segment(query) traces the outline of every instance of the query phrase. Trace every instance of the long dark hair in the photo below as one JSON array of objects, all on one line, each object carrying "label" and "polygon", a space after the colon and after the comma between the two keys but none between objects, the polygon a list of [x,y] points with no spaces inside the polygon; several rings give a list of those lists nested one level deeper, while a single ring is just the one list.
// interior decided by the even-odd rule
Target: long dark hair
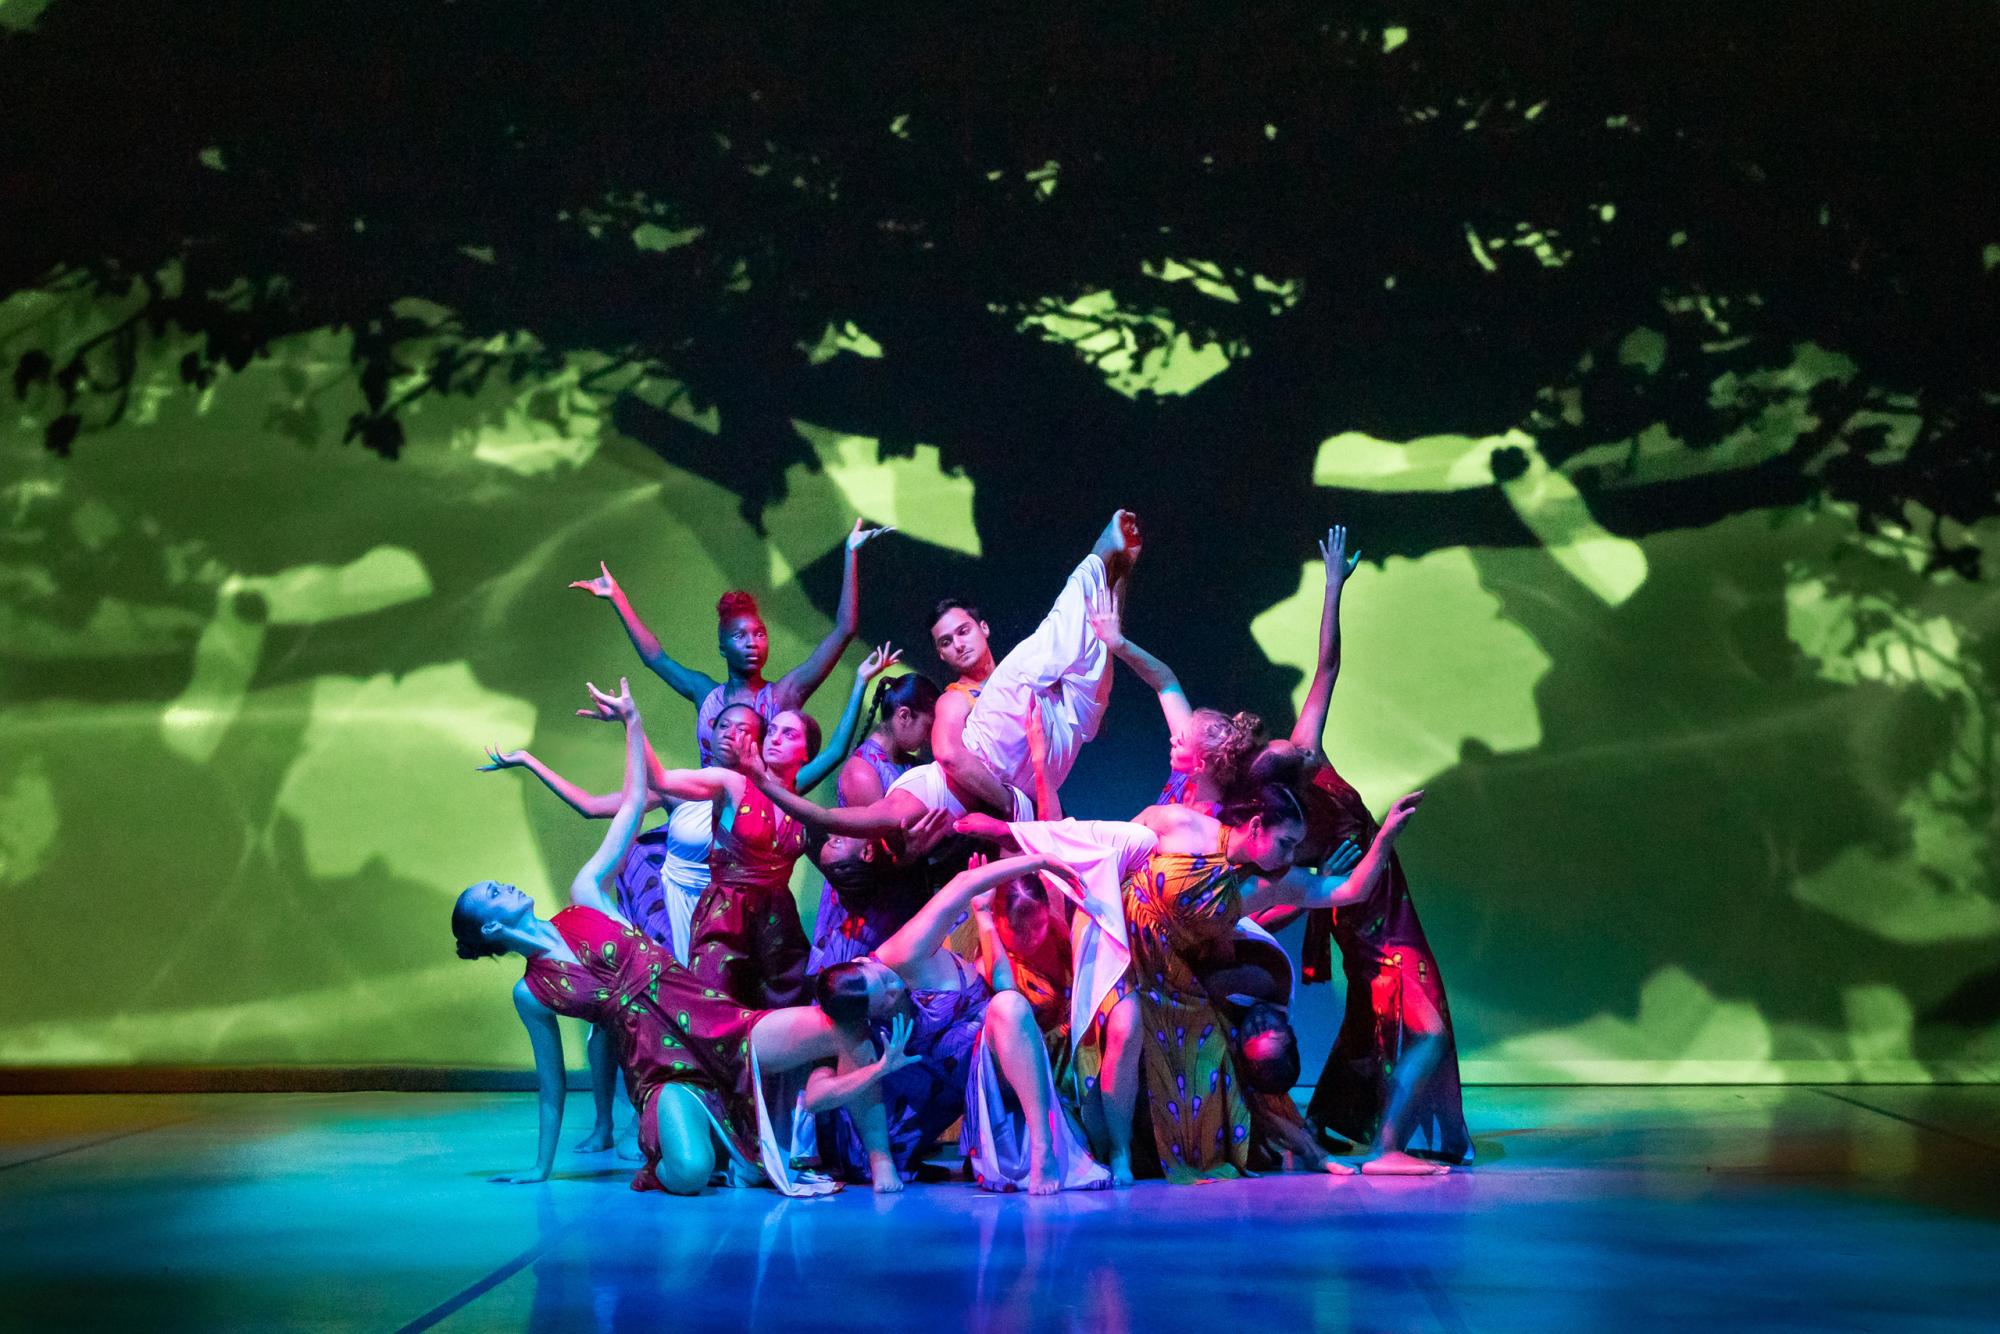
[{"label": "long dark hair", "polygon": [[820,973],[815,980],[814,1001],[833,1023],[843,1028],[853,1029],[866,1023],[868,1015],[868,980],[865,966],[858,960],[831,965]]},{"label": "long dark hair", "polygon": [[871,734],[881,720],[891,717],[899,708],[909,708],[914,714],[934,713],[941,691],[934,681],[922,673],[910,672],[899,676],[881,678],[875,686],[861,731],[864,736]]},{"label": "long dark hair", "polygon": [[1252,818],[1259,818],[1266,829],[1288,822],[1305,824],[1306,818],[1302,803],[1292,788],[1282,783],[1269,782],[1260,785],[1248,792],[1225,803],[1217,813],[1217,819],[1226,826],[1235,827],[1245,824]]}]

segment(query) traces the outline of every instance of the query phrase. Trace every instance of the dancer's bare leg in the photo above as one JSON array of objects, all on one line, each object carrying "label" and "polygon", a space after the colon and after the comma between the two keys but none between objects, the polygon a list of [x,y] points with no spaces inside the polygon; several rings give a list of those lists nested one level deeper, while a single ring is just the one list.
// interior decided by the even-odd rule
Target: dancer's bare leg
[{"label": "dancer's bare leg", "polygon": [[1382,1123],[1369,1157],[1362,1162],[1360,1170],[1368,1175],[1439,1175],[1450,1171],[1447,1165],[1416,1158],[1404,1151],[1410,1128],[1408,1123],[1416,1102],[1416,1096],[1435,1069],[1445,1049],[1446,1037],[1442,1018],[1422,995],[1405,993],[1404,1002],[1405,1041],[1399,1064],[1395,1070]]},{"label": "dancer's bare leg", "polygon": [[695,1195],[705,1189],[717,1166],[713,1129],[698,1100],[688,1090],[670,1083],[659,1088],[651,1097],[645,1114],[656,1115],[662,1154],[655,1168],[655,1177],[669,1194]]},{"label": "dancer's bare leg", "polygon": [[1021,1105],[1026,1124],[1029,1155],[1028,1194],[1051,1195],[1062,1187],[1054,1171],[1049,1093],[1052,1082],[1045,1048],[1031,1007],[1018,992],[1009,990],[993,995],[986,1012],[985,1032],[1002,1076]]},{"label": "dancer's bare leg", "polygon": [[1105,1127],[1111,1148],[1109,1167],[1114,1188],[1134,1185],[1131,1155],[1143,1039],[1137,997],[1129,994],[1115,1004],[1106,1019],[1100,1089]]}]

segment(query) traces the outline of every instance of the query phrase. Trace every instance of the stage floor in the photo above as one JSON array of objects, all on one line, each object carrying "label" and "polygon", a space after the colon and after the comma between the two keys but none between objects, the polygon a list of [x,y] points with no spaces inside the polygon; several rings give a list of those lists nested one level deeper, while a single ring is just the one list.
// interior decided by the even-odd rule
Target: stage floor
[{"label": "stage floor", "polygon": [[[535,1131],[532,1095],[401,1094],[0,1097],[0,1327],[165,1329],[517,1328],[1175,1330],[1722,1328],[1993,1328],[2000,1319],[2000,1087],[1872,1088],[1488,1088],[1467,1090],[1481,1165],[1437,1180],[1283,1177],[1026,1200],[949,1185],[792,1203],[765,1191],[722,1191],[689,1201],[627,1191],[628,1166],[566,1153],[546,1186],[492,1186],[487,1175],[528,1165]],[[572,1096],[569,1139],[586,1129],[587,1103]]]}]

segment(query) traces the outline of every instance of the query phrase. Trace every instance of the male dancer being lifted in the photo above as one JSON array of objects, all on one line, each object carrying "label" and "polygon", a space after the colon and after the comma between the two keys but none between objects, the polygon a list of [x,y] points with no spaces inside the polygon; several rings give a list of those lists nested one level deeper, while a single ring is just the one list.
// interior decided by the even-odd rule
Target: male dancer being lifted
[{"label": "male dancer being lifted", "polygon": [[826,811],[792,793],[768,793],[779,807],[830,832],[868,838],[899,832],[928,810],[944,810],[956,816],[980,808],[1010,819],[1033,819],[1034,770],[1029,758],[1025,722],[1031,708],[1039,713],[1047,743],[1045,769],[1050,789],[1058,788],[1101,722],[1112,682],[1112,658],[1090,625],[1090,612],[1115,606],[1142,545],[1136,519],[1129,511],[1117,511],[1086,558],[1075,568],[1042,624],[996,665],[984,625],[966,605],[947,601],[932,626],[939,657],[959,675],[939,701],[932,737],[934,761],[903,773],[880,801],[860,807]]}]

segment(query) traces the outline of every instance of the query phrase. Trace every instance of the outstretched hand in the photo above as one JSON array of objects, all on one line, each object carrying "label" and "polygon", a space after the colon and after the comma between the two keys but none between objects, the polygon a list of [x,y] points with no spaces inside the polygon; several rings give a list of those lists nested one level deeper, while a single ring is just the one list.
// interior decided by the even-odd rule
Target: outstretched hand
[{"label": "outstretched hand", "polygon": [[1393,803],[1382,823],[1383,832],[1393,837],[1401,832],[1413,816],[1425,798],[1425,792],[1417,791],[1400,798]]},{"label": "outstretched hand", "polygon": [[477,767],[478,772],[493,772],[525,765],[527,758],[527,752],[519,750],[501,752],[489,745],[486,749],[488,762]]},{"label": "outstretched hand", "polygon": [[862,519],[857,517],[852,529],[845,539],[846,550],[850,552],[857,551],[869,542],[888,533],[896,531],[894,525],[887,525],[880,527],[865,527]]},{"label": "outstretched hand", "polygon": [[954,831],[951,813],[941,808],[925,810],[914,816],[906,817],[903,826],[903,842],[902,861],[925,857]]},{"label": "outstretched hand", "polygon": [[1324,874],[1345,874],[1362,860],[1363,850],[1359,844],[1351,838],[1344,841],[1331,852],[1325,861],[1323,869]]},{"label": "outstretched hand", "polygon": [[547,1181],[549,1173],[539,1169],[530,1169],[522,1172],[508,1173],[494,1176],[488,1179],[492,1184],[537,1184]]},{"label": "outstretched hand", "polygon": [[630,691],[628,679],[620,678],[618,694],[614,695],[602,691],[590,682],[585,683],[594,706],[591,710],[578,710],[578,715],[600,721],[629,721],[636,716],[636,706]]},{"label": "outstretched hand", "polygon": [[892,1019],[882,1054],[877,1063],[882,1076],[891,1075],[915,1063],[922,1058],[906,1051],[906,1047],[913,1034],[913,1024],[907,1016],[899,1014]]},{"label": "outstretched hand", "polygon": [[595,579],[572,581],[569,587],[583,590],[600,599],[612,599],[620,592],[619,585],[604,562],[600,562],[600,576]]},{"label": "outstretched hand", "polygon": [[894,648],[892,644],[885,642],[867,656],[857,670],[857,676],[863,682],[870,682],[901,660],[901,651]]},{"label": "outstretched hand", "polygon": [[1116,598],[1107,591],[1090,595],[1086,603],[1086,617],[1093,631],[1109,650],[1116,652],[1124,643],[1122,628],[1122,614]]},{"label": "outstretched hand", "polygon": [[1336,586],[1357,567],[1360,556],[1358,548],[1350,554],[1347,549],[1348,535],[1345,525],[1335,525],[1329,529],[1327,538],[1320,543],[1320,548],[1326,567],[1329,584]]}]

